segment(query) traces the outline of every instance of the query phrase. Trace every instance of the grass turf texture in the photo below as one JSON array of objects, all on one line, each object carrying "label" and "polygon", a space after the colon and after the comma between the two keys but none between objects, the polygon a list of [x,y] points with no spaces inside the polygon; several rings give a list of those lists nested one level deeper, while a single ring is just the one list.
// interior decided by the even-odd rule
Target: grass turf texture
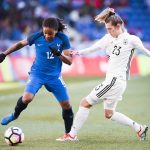
[{"label": "grass turf texture", "polygon": [[[64,128],[63,121],[61,117],[61,110],[57,102],[51,93],[50,95],[44,88],[39,91],[34,100],[22,114],[19,119],[18,119],[6,126],[0,126],[0,150],[41,150],[80,150],[122,150],[150,150],[150,134],[148,134],[146,141],[138,141],[136,134],[134,130],[128,127],[120,125],[116,123],[105,119],[103,115],[103,106],[100,104],[91,109],[90,114],[88,119],[81,130],[78,136],[80,141],[76,143],[67,142],[63,143],[56,142],[55,139],[64,134]],[[132,78],[128,83],[127,89],[124,95],[123,101],[119,103],[116,111],[121,112],[129,116],[136,121],[142,123],[147,124],[150,128],[150,108],[150,91],[149,93],[150,85],[150,75],[149,77],[137,78]],[[77,79],[66,78],[65,80],[68,87],[69,93],[75,114],[77,111],[80,100],[90,92],[92,88],[103,80],[98,78],[75,78]],[[11,88],[7,90],[0,90],[0,119],[4,116],[12,112],[18,98],[22,94],[24,87],[19,85],[19,88]],[[16,126],[21,127],[25,134],[25,141],[21,144],[15,147],[11,147],[6,145],[3,137],[4,131],[10,126]]]}]

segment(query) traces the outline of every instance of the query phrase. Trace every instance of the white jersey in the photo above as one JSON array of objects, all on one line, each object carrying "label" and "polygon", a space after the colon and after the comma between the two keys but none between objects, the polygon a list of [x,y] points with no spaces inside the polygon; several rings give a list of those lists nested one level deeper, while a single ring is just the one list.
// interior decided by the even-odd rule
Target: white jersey
[{"label": "white jersey", "polygon": [[129,33],[125,32],[121,34],[116,38],[113,38],[110,34],[106,34],[104,37],[99,40],[92,46],[83,50],[79,51],[79,54],[87,54],[93,51],[102,50],[100,49],[106,50],[107,55],[109,55],[108,69],[106,74],[106,78],[109,77],[117,77],[124,80],[128,80],[129,78],[129,73],[130,65],[135,48],[136,49],[143,50],[149,57],[150,55],[150,51],[149,51],[145,48],[144,47],[141,41],[138,37],[134,35],[130,35]]}]

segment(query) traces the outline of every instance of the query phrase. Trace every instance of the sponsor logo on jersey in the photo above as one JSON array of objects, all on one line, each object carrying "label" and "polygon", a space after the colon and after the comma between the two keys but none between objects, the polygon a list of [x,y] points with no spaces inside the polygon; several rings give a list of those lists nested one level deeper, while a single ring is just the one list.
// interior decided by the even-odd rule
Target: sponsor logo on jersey
[{"label": "sponsor logo on jersey", "polygon": [[42,46],[44,44],[37,44],[37,46]]}]

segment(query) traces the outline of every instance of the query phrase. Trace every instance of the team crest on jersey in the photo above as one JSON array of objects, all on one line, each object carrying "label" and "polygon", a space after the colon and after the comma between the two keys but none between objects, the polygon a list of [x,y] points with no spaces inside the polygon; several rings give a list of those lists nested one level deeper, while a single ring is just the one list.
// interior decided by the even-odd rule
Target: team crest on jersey
[{"label": "team crest on jersey", "polygon": [[57,42],[57,47],[60,47],[61,44],[58,44]]},{"label": "team crest on jersey", "polygon": [[126,45],[128,44],[128,40],[126,39],[124,39],[123,44]]},{"label": "team crest on jersey", "polygon": [[58,44],[57,42],[58,51],[60,51],[60,48],[61,44]]}]

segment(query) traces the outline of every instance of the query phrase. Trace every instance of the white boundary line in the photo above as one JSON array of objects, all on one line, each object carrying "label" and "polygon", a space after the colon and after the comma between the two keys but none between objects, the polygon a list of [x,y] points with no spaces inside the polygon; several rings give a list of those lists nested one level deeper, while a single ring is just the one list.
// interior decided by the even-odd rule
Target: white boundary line
[{"label": "white boundary line", "polygon": [[[71,83],[67,84],[67,89],[71,89],[78,88],[83,89],[83,87],[86,87],[92,84],[93,86],[93,84],[96,85],[101,82],[96,82],[98,81],[96,80],[90,80],[88,81],[84,81],[80,83],[81,82],[75,83]],[[21,92],[13,94],[5,95],[0,96],[0,103],[2,101],[9,100],[13,98],[17,98],[21,96],[23,92]],[[45,89],[42,90],[42,89],[39,91],[44,91]],[[39,94],[41,95],[44,93]],[[101,79],[99,80],[101,81]],[[94,86],[93,87],[94,89]]]}]

